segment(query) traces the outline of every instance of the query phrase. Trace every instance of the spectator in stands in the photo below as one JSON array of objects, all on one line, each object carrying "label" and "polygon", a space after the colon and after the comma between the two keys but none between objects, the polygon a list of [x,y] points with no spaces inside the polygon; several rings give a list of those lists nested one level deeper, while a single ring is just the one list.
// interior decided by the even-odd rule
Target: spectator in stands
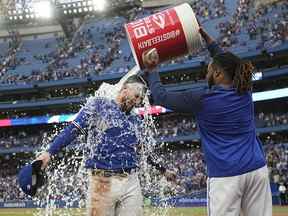
[{"label": "spectator in stands", "polygon": [[[157,136],[161,137],[186,136],[192,135],[197,132],[196,121],[190,116],[179,116],[179,114],[166,114],[158,117],[157,124]],[[6,131],[0,135],[0,142],[1,146],[7,148],[23,146],[39,146],[39,140],[41,140],[41,134],[45,133],[42,129],[38,134],[31,135],[27,135],[26,131],[17,130],[16,133],[12,128],[11,131]],[[288,118],[288,113],[265,113],[261,112],[256,115],[256,126],[260,128],[265,127],[276,127],[282,125],[286,125]],[[25,117],[28,113],[22,113],[18,116],[13,116],[13,118],[18,118]],[[281,156],[271,156],[273,158]],[[277,155],[279,154],[273,153],[273,155]],[[283,165],[278,165],[283,168]],[[276,162],[275,158],[273,161]],[[270,160],[268,158],[268,163]],[[274,177],[277,178],[277,175]]]},{"label": "spectator in stands", "polygon": [[[161,184],[166,186],[163,189],[166,195],[188,195],[197,191],[205,190],[207,177],[206,172],[206,167],[203,155],[199,149],[193,149],[193,151],[187,150],[178,150],[171,152],[160,154],[160,160],[166,165],[168,169],[177,173],[176,184],[168,183],[164,180],[161,180]],[[269,170],[273,169],[273,173],[278,173],[274,170],[278,170],[280,182],[286,183],[288,173],[287,169],[288,157],[287,150],[288,152],[288,145],[280,143],[288,143],[288,136],[280,136],[271,140],[271,138],[264,140],[264,147],[268,163]],[[0,200],[7,201],[13,199],[21,200],[28,199],[18,188],[16,185],[16,176],[17,168],[19,163],[25,163],[10,157],[5,160],[1,160],[0,163]],[[157,177],[151,187],[144,187],[144,193],[151,196],[157,194],[157,190],[159,190],[159,180]],[[270,174],[271,183],[273,181],[273,174]],[[155,173],[155,177],[161,176]],[[283,184],[287,188],[287,184]],[[83,187],[81,191],[85,191]],[[85,197],[84,192],[82,197]],[[47,135],[43,135],[45,138]],[[276,155],[282,155],[280,157]],[[63,184],[63,190],[65,187]],[[287,189],[286,193],[287,196]]]},{"label": "spectator in stands", "polygon": [[[66,79],[89,78],[89,76],[102,74],[107,72],[114,73],[125,73],[134,64],[131,52],[125,54],[121,48],[121,43],[126,39],[124,29],[120,27],[126,22],[137,19],[144,16],[150,15],[154,11],[141,8],[134,8],[119,18],[121,24],[114,25],[108,21],[109,25],[103,25],[95,26],[102,37],[100,41],[93,38],[92,29],[89,28],[77,30],[72,41],[72,42],[62,37],[57,38],[58,46],[57,50],[46,55],[39,54],[34,56],[35,61],[40,61],[48,65],[44,70],[38,71],[28,76],[23,74],[10,74],[9,69],[17,69],[17,66],[22,64],[34,64],[23,58],[17,58],[17,52],[21,47],[22,41],[18,32],[11,32],[10,35],[11,40],[9,53],[5,55],[5,59],[1,61],[0,68],[0,75],[8,74],[5,76],[1,76],[1,84],[23,84],[27,83]],[[254,1],[248,0],[241,0],[234,14],[227,14],[224,0],[210,1],[204,1],[193,1],[192,6],[195,12],[201,21],[210,21],[217,18],[228,16],[227,21],[220,22],[217,28],[220,34],[217,40],[221,41],[221,45],[228,48],[231,47],[247,46],[247,40],[241,40],[240,35],[247,31],[251,39],[255,40],[255,47],[260,49],[278,45],[288,40],[287,15],[287,5],[280,2],[272,5],[264,5],[256,10],[251,7]],[[183,63],[191,60],[192,55],[188,55],[182,58],[172,61],[168,63]],[[68,60],[75,58],[83,54],[83,59],[76,65],[71,65]],[[199,50],[198,55],[204,55],[207,53]],[[121,62],[120,66],[113,65],[120,60]],[[49,43],[44,45],[49,48]],[[272,15],[274,19],[269,19]],[[85,28],[85,20],[83,25]]]},{"label": "spectator in stands", "polygon": [[281,182],[279,187],[280,197],[280,205],[287,205],[287,199],[286,201],[287,197],[287,189],[283,182]]}]

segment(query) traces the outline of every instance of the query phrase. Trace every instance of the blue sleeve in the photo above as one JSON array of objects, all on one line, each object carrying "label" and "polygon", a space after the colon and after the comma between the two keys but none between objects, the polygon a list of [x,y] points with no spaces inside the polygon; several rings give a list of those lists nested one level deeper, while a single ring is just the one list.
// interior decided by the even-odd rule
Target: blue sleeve
[{"label": "blue sleeve", "polygon": [[76,117],[72,122],[72,124],[76,126],[81,132],[83,134],[87,134],[86,130],[88,117],[88,113],[86,109],[87,108],[82,108],[78,113]]},{"label": "blue sleeve", "polygon": [[168,92],[163,86],[160,81],[160,78],[158,73],[154,72],[153,73],[149,73],[147,78],[148,78],[149,87],[151,91],[153,100],[155,104],[160,105],[177,112],[191,113],[196,114],[201,108],[201,101],[202,95],[207,91],[202,88],[198,90],[189,90],[178,92]]},{"label": "blue sleeve", "polygon": [[65,128],[64,129],[59,135],[57,135],[53,142],[50,146],[48,150],[48,152],[52,155],[54,155],[58,153],[63,148],[69,145],[78,135],[83,134],[87,134],[86,130],[87,118],[88,118],[87,114],[83,108],[77,115],[74,121],[71,122],[70,125]]},{"label": "blue sleeve", "polygon": [[211,57],[213,57],[218,54],[224,53],[224,51],[215,41],[213,42],[207,47]]}]

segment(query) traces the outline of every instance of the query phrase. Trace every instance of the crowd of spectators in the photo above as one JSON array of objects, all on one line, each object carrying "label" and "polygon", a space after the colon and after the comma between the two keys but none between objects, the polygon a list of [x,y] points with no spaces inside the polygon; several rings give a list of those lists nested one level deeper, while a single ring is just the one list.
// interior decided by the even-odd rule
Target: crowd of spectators
[{"label": "crowd of spectators", "polygon": [[272,127],[281,125],[285,125],[288,124],[288,114],[286,113],[266,113],[260,112],[256,118],[256,126],[259,127]]},{"label": "crowd of spectators", "polygon": [[[206,179],[207,181],[205,161],[202,153],[200,149],[187,150],[179,150],[163,153],[160,157],[160,161],[162,161],[168,169],[176,173],[176,182],[169,182],[159,175],[155,175],[155,178],[151,188],[147,188],[147,193],[159,190],[160,184],[162,185],[164,195],[185,195],[194,194],[198,191],[202,191],[206,189]],[[264,151],[265,151],[270,180],[271,183],[276,184],[277,188],[282,185],[288,186],[288,139],[287,135],[280,135],[273,138],[269,136],[262,138]]]},{"label": "crowd of spectators", "polygon": [[[195,148],[191,149],[181,149],[170,151],[165,151],[158,154],[159,156],[158,160],[166,166],[170,170],[176,173],[176,178],[175,182],[169,182],[165,179],[166,178],[156,173],[159,172],[151,168],[151,177],[149,186],[144,187],[144,191],[145,195],[161,194],[165,196],[186,195],[193,194],[200,191],[205,191],[207,178],[205,162],[203,154],[199,148]],[[288,177],[288,139],[287,135],[280,135],[278,136],[267,136],[266,138],[262,138],[264,149],[266,156],[270,179],[271,183],[279,185],[287,185]],[[1,182],[0,187],[0,201],[27,199],[30,199],[22,193],[17,186],[16,173],[19,167],[19,159],[7,158],[1,160],[1,165],[0,178]],[[73,189],[72,185],[78,185],[79,187],[78,193],[85,191],[84,183],[80,184],[74,181],[82,181],[80,175],[77,178],[67,177],[66,183],[65,190],[61,196],[61,191],[58,191],[55,195],[57,199],[64,198],[70,193],[75,192],[75,188]],[[83,199],[85,194],[80,194]],[[59,181],[57,178],[52,181]]]},{"label": "crowd of spectators", "polygon": [[0,201],[15,200],[20,200],[25,199],[27,198],[17,185],[16,175],[15,171],[16,171],[19,165],[19,160],[10,158],[10,156],[6,154],[6,157],[0,158],[0,183],[1,181],[0,188]]},{"label": "crowd of spectators", "polygon": [[39,133],[35,134],[27,134],[27,131],[23,130],[24,131],[19,130],[15,131],[13,130],[9,130],[8,132],[6,129],[4,133],[1,133],[0,145],[0,149],[3,148],[9,149],[15,147],[32,147],[39,146],[45,133],[43,130],[38,130],[37,132]]},{"label": "crowd of spectators", "polygon": [[260,7],[256,9],[254,6],[254,1],[248,0],[240,0],[235,14],[231,18],[223,22],[220,22],[218,26],[220,35],[218,40],[223,47],[229,47],[246,46],[248,41],[241,41],[238,37],[240,33],[249,35],[249,39],[254,41],[256,44],[256,49],[269,48],[279,45],[284,42],[288,40],[288,17],[287,15],[288,5],[282,1],[276,2],[272,4],[264,4]]},{"label": "crowd of spectators", "polygon": [[238,2],[238,6],[235,12],[232,16],[231,19],[225,20],[227,21],[220,22],[218,26],[220,35],[218,39],[222,47],[231,47],[234,45],[239,43],[237,36],[240,32],[244,30],[245,23],[247,22],[250,14],[250,9],[249,11],[251,4],[252,4],[250,0],[239,0]]},{"label": "crowd of spectators", "polygon": [[265,137],[263,141],[264,145],[264,150],[266,153],[267,164],[269,168],[269,173],[271,181],[272,182],[278,184],[282,182],[283,183],[288,183],[288,137],[287,135],[275,134],[272,133],[271,135]]},{"label": "crowd of spectators", "polygon": [[2,148],[3,149],[8,149],[16,147],[23,147],[25,148],[30,147],[38,149],[52,140],[55,136],[57,134],[65,127],[65,123],[61,125],[47,125],[47,127],[32,126],[27,128],[28,127],[23,127],[16,130],[12,128],[11,130],[10,130],[6,128],[0,133],[0,152]]},{"label": "crowd of spectators", "polygon": [[203,22],[208,21],[213,19],[222,17],[226,15],[226,9],[224,0],[218,0],[212,1],[208,0],[204,0],[202,1],[195,1],[191,2],[191,7],[192,5],[193,10],[196,14],[197,18],[202,20]]},{"label": "crowd of spectators", "polygon": [[152,169],[151,187],[144,187],[144,194],[151,196],[158,194],[165,196],[188,195],[197,191],[201,191],[205,190],[207,177],[206,174],[206,168],[204,160],[203,154],[200,149],[194,149],[192,150],[178,150],[164,153],[159,156],[160,163],[164,164],[167,169],[176,173],[176,177],[175,182],[170,182],[165,179],[166,178],[156,173],[158,172]]},{"label": "crowd of spectators", "polygon": [[80,68],[69,68],[66,61],[68,58],[72,58],[76,56],[79,51],[83,49],[87,49],[92,46],[91,42],[87,42],[86,37],[83,36],[77,43],[73,44],[63,37],[56,37],[57,45],[58,45],[56,50],[48,54],[43,54],[35,55],[33,59],[40,61],[44,64],[47,64],[47,67],[43,70],[32,70],[30,74],[26,74],[22,73],[11,74],[2,79],[2,84],[23,84],[33,82],[45,81],[58,80],[62,80],[66,78],[83,78],[87,72]]},{"label": "crowd of spectators", "polygon": [[263,5],[259,7],[253,12],[249,18],[248,24],[247,31],[251,40],[259,38],[261,39],[258,48],[263,47],[267,48],[279,45],[284,42],[288,40],[288,14],[287,16],[288,5],[280,1],[279,3],[275,3],[268,6]]},{"label": "crowd of spectators", "polygon": [[182,135],[182,136],[189,135],[196,132],[197,128],[196,123],[193,117],[191,116],[180,116],[176,114],[169,114],[165,115],[159,116],[159,120],[156,123],[157,131],[159,136],[167,137],[171,136],[175,136]]},{"label": "crowd of spectators", "polygon": [[18,62],[17,64],[16,54],[21,44],[21,37],[18,31],[10,31],[9,34],[8,49],[3,52],[1,52],[0,57],[0,76],[3,77],[9,69],[13,69],[17,66]]},{"label": "crowd of spectators", "polygon": [[273,185],[274,184],[279,191],[280,199],[280,204],[283,205],[287,205],[288,197],[288,189],[287,191],[288,185],[288,137],[283,137],[277,142],[269,136],[265,143],[264,148],[266,155],[267,163],[269,171],[270,181]]},{"label": "crowd of spectators", "polygon": [[19,187],[17,187],[17,179],[15,175],[9,176],[5,175],[0,177],[1,184],[0,189],[0,201],[17,200],[26,200],[28,197],[21,191]]},{"label": "crowd of spectators", "polygon": [[[157,129],[157,137],[164,137],[187,136],[197,132],[197,126],[195,120],[192,116],[175,114],[171,113],[173,114],[169,114],[158,116],[155,122],[155,125]],[[24,129],[22,130],[20,129],[16,131],[12,129],[11,131],[6,128],[1,134],[0,143],[0,148],[8,149],[14,147],[35,147],[40,146],[44,137],[55,134],[56,129],[52,127],[48,130],[47,128],[43,129],[38,129],[36,134],[32,132],[34,131]],[[288,124],[288,113],[265,113],[261,112],[256,115],[255,123],[257,128],[274,127]],[[59,126],[58,129],[63,128]]]},{"label": "crowd of spectators", "polygon": [[[199,149],[196,149],[192,151],[182,150],[171,152],[166,152],[160,157],[166,166],[177,173],[177,184],[166,182],[163,187],[164,193],[165,195],[188,194],[196,190],[201,190],[205,188],[206,175],[205,166],[203,155]],[[287,178],[287,146],[282,143],[288,143],[288,138],[282,138],[274,139],[268,137],[264,142],[265,150],[267,153],[267,159],[269,167],[271,179],[274,183],[286,182]],[[7,130],[2,131],[0,142],[1,148],[8,149],[12,147],[38,147],[42,145],[45,139],[53,137],[54,131],[47,132],[47,129],[40,129],[35,133],[30,133],[26,130]],[[196,132],[196,125],[193,117],[184,115],[180,116],[175,114],[161,115],[156,122],[159,136],[165,137],[170,136],[188,135],[192,133]],[[272,127],[287,124],[288,115],[285,113],[271,113],[265,114],[261,112],[257,116],[258,127]],[[2,180],[6,174],[9,176],[9,182],[15,182],[15,179],[8,174],[10,173],[3,173]],[[10,198],[16,195],[10,193],[11,187],[5,194]],[[24,196],[17,190],[17,197]],[[149,189],[153,191],[157,189],[152,186]],[[10,183],[5,182],[3,186],[7,185]],[[1,169],[5,170],[9,171],[9,169]]]},{"label": "crowd of spectators", "polygon": [[[165,115],[159,116],[159,120],[156,123],[157,130],[158,134],[158,136],[163,137],[181,136],[190,135],[196,132],[197,130],[197,126],[195,120],[192,116],[186,115],[188,116],[180,116],[176,114],[169,114]],[[255,123],[257,128],[272,127],[283,125],[287,125],[288,123],[288,113],[265,113],[261,112],[256,114],[255,119]]]},{"label": "crowd of spectators", "polygon": [[[151,175],[156,177],[155,182],[145,189],[145,194],[151,195],[161,193],[166,196],[171,195],[185,195],[193,193],[196,191],[201,191],[205,190],[206,184],[206,169],[203,155],[200,149],[194,148],[193,150],[189,149],[170,151],[165,151],[159,155],[159,159],[168,169],[177,173],[176,183],[167,182],[161,175]],[[275,136],[272,132],[270,137],[262,138],[266,154],[269,170],[271,182],[277,184],[286,184],[287,180],[288,144],[288,136]],[[36,133],[32,134],[24,130],[18,130],[10,133],[9,130],[2,131],[0,143],[1,147],[8,149],[12,147],[34,147],[40,144],[51,135],[45,129],[39,129]],[[0,200],[19,199],[28,199],[15,185],[17,185],[15,173],[18,161],[13,159],[8,159],[1,161],[0,178],[1,182],[0,189],[1,195]],[[158,129],[159,132],[162,131],[162,136],[174,136],[188,134],[196,130],[196,126],[191,116],[178,116],[174,114],[164,115],[155,123],[160,127],[168,127],[165,129]],[[268,113],[270,114],[259,113],[257,118],[263,122],[262,126],[269,127],[287,124],[287,114]],[[62,198],[66,196],[61,197],[61,192],[56,198]],[[71,190],[67,186],[67,191]]]},{"label": "crowd of spectators", "polygon": [[[43,54],[33,55],[34,59],[42,62],[42,63],[47,65],[44,70],[35,70],[31,71],[31,74],[21,74],[23,73],[10,74],[1,79],[1,84],[22,84],[35,82],[70,79],[88,78],[91,76],[100,74],[113,63],[113,61],[120,59],[124,62],[131,62],[133,58],[131,53],[125,56],[120,48],[120,42],[124,39],[126,39],[125,31],[123,26],[125,21],[120,25],[114,25],[112,21],[111,21],[111,25],[95,25],[96,31],[94,31],[101,35],[101,41],[94,41],[91,28],[85,28],[85,23],[83,28],[80,27],[75,33],[72,42],[62,36],[56,38],[57,44],[57,49],[47,54]],[[114,69],[116,73],[124,73],[129,71],[130,67],[131,66],[128,65]],[[77,64],[73,65],[69,64],[69,60],[76,59]],[[108,19],[106,23],[110,22]],[[47,49],[49,46],[47,43]]]},{"label": "crowd of spectators", "polygon": [[[134,8],[118,19],[118,23],[114,25],[112,20],[107,19],[107,25],[97,25],[97,20],[94,27],[98,29],[92,33],[92,29],[85,28],[89,22],[84,20],[82,26],[75,27],[76,31],[72,41],[62,37],[57,38],[57,49],[48,54],[42,54],[34,55],[34,59],[48,65],[44,70],[33,70],[30,75],[19,73],[10,73],[6,76],[1,76],[1,84],[19,84],[44,81],[58,80],[80,78],[89,78],[90,76],[102,74],[107,72],[112,73],[125,73],[130,69],[133,58],[131,51],[123,53],[120,44],[125,40],[128,47],[125,31],[123,27],[124,23],[153,13],[153,10]],[[271,5],[262,6],[256,10],[251,5],[254,3],[250,0],[238,0],[238,6],[233,14],[228,14],[224,0],[220,0],[214,1],[206,0],[204,1],[193,1],[192,6],[199,20],[203,22],[223,17],[232,17],[226,19],[217,26],[219,33],[218,41],[225,47],[245,46],[247,42],[240,42],[237,34],[244,33],[249,34],[250,39],[258,38],[258,48],[269,47],[272,44],[287,41],[288,37],[287,16],[288,5],[282,2]],[[4,55],[5,60],[1,62],[0,69],[1,73],[6,73],[8,69],[15,69],[18,64],[33,64],[33,62],[26,62],[24,58],[20,59],[16,58],[16,54],[21,48],[21,37],[17,32],[11,35],[11,48],[8,53]],[[192,54],[176,60],[173,60],[169,63],[182,63],[193,58]],[[77,65],[71,65],[69,60],[80,57]],[[96,40],[93,39],[95,32],[99,33],[101,40]],[[111,67],[116,60],[122,62],[119,66]],[[274,14],[274,19],[270,19],[271,14]],[[199,53],[203,54],[200,49]]]},{"label": "crowd of spectators", "polygon": [[285,184],[288,183],[288,146],[287,144],[288,140],[282,142],[287,142],[284,144],[278,144],[276,145],[273,141],[266,145],[265,147],[267,154],[267,161],[270,173],[270,176],[271,182],[278,184],[283,183]]},{"label": "crowd of spectators", "polygon": [[[0,188],[0,201],[17,200],[30,200],[31,198],[22,192],[18,185],[17,174],[17,170],[25,164],[32,161],[26,158],[29,156],[17,158],[13,156],[6,155],[6,157],[0,159],[0,165],[1,169],[0,174],[0,179],[1,183]],[[69,172],[72,166],[77,170],[78,166],[75,166],[75,164],[69,164],[71,165],[64,168],[67,170],[59,169],[58,171],[58,175],[50,176],[49,180],[50,188],[54,192],[49,195],[50,199],[62,200],[67,199],[71,200],[79,198],[83,199],[85,196],[85,178],[80,175],[75,177],[75,172]],[[65,181],[61,181],[61,178],[64,178],[65,175]],[[39,199],[42,195],[46,194],[39,194]],[[77,190],[74,190],[77,184]],[[52,183],[57,181],[57,184]],[[46,191],[47,189],[42,188]]]}]

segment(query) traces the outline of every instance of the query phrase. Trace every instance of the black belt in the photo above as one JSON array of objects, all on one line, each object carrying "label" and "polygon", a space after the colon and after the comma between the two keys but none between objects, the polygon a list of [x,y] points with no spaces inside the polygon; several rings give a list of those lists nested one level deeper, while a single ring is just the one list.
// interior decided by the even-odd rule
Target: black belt
[{"label": "black belt", "polygon": [[91,171],[92,175],[104,176],[105,177],[117,176],[126,177],[130,174],[136,171],[136,169],[134,168],[124,168],[126,169],[114,170],[110,170],[96,169]]}]

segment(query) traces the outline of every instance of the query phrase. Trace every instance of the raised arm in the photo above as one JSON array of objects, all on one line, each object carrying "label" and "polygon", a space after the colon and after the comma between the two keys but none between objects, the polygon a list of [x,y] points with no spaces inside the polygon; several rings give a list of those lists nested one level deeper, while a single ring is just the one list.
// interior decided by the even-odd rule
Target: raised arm
[{"label": "raised arm", "polygon": [[[201,101],[202,95],[206,93],[207,89],[203,88],[189,90],[181,92],[170,92],[166,90],[160,81],[159,74],[152,68],[155,68],[157,64],[156,49],[152,49],[143,56],[143,61],[146,68],[146,72],[149,85],[152,95],[154,102],[167,108],[171,109],[175,111],[189,113],[197,113],[201,108]],[[199,33],[207,44],[207,49],[209,50],[211,57],[224,52],[218,45],[214,39],[201,27],[199,29]]]},{"label": "raised arm", "polygon": [[210,53],[211,57],[214,57],[216,55],[224,52],[223,50],[216,42],[203,28],[204,27],[200,27],[199,30],[199,32],[202,37],[206,43],[207,44],[207,48]]},{"label": "raised arm", "polygon": [[79,111],[74,121],[71,122],[69,126],[68,126],[58,135],[56,137],[50,146],[47,152],[43,152],[40,156],[35,159],[37,160],[41,160],[43,161],[42,165],[42,169],[46,168],[50,160],[51,155],[55,155],[56,154],[63,148],[69,145],[79,134],[83,134],[86,135],[87,133],[88,120],[93,114],[93,119],[97,120],[102,118],[102,114],[108,109],[105,105],[106,98],[92,97],[87,100],[87,102],[83,108]]},{"label": "raised arm", "polygon": [[49,151],[50,155],[54,155],[58,153],[61,149],[67,146],[72,143],[72,142],[78,135],[82,134],[87,135],[86,126],[87,118],[87,114],[84,109],[81,109],[74,120],[58,135],[56,137],[50,146],[48,150],[48,153]]},{"label": "raised arm", "polygon": [[54,140],[51,144],[47,152],[44,152],[39,155],[36,159],[37,160],[42,160],[42,169],[46,168],[52,156],[56,154],[63,148],[67,146],[72,143],[72,142],[78,135],[87,133],[85,129],[86,127],[87,118],[87,114],[84,109],[81,109],[74,120],[57,135]]},{"label": "raised arm", "polygon": [[201,97],[206,90],[202,88],[178,92],[173,92],[167,91],[165,87],[161,84],[160,79],[158,72],[148,72],[147,78],[154,102],[155,104],[160,105],[177,112],[192,113],[197,113],[201,108]]}]

